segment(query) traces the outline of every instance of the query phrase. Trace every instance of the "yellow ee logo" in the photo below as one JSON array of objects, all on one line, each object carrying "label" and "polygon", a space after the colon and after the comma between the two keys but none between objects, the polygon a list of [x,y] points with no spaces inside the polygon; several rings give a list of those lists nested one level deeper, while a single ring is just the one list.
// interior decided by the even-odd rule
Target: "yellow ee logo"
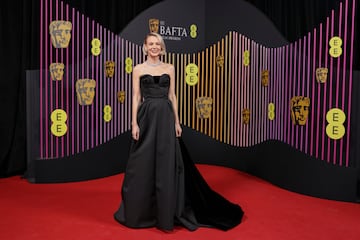
[{"label": "yellow ee logo", "polygon": [[67,125],[66,123],[67,119],[67,115],[65,111],[61,109],[55,109],[51,114],[50,118],[52,122],[51,129],[52,134],[55,136],[60,137],[65,135],[67,131]]},{"label": "yellow ee logo", "polygon": [[191,38],[196,38],[197,36],[197,26],[194,24],[193,23],[190,27],[190,34]]},{"label": "yellow ee logo", "polygon": [[100,55],[101,51],[101,41],[97,38],[93,38],[91,42],[92,47],[91,49],[91,53],[95,56],[96,56]]},{"label": "yellow ee logo", "polygon": [[329,42],[330,47],[329,52],[330,56],[335,58],[339,57],[342,53],[342,39],[340,37],[334,36],[336,37],[332,37]]},{"label": "yellow ee logo", "polygon": [[245,50],[243,54],[243,64],[244,66],[248,66],[250,62],[250,52],[247,50]]},{"label": "yellow ee logo", "polygon": [[125,59],[125,69],[126,73],[130,74],[132,72],[133,68],[132,66],[133,64],[132,58],[128,57]]},{"label": "yellow ee logo", "polygon": [[195,64],[191,63],[187,65],[185,71],[186,71],[186,75],[185,79],[187,84],[191,86],[193,86],[197,84],[198,82],[198,66]]},{"label": "yellow ee logo", "polygon": [[105,105],[103,109],[103,114],[104,112],[103,118],[105,122],[107,122],[111,121],[112,117],[112,109],[110,105]]},{"label": "yellow ee logo", "polygon": [[274,120],[275,118],[275,104],[271,102],[271,103],[268,104],[268,116],[269,120]]},{"label": "yellow ee logo", "polygon": [[326,128],[326,132],[329,138],[337,140],[338,139],[342,138],[345,134],[345,129],[344,125],[343,125],[346,119],[346,115],[345,114],[342,110],[337,108],[333,108],[327,112],[326,117],[328,124]]}]

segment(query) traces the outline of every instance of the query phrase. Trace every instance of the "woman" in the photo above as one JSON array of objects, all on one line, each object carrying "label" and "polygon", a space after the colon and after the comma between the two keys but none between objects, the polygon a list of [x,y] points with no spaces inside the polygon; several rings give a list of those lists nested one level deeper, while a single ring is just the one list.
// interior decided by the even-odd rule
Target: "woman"
[{"label": "woman", "polygon": [[135,66],[133,70],[132,126],[132,136],[133,140],[127,165],[122,190],[122,202],[119,209],[114,215],[117,221],[129,227],[135,228],[156,227],[165,231],[172,231],[175,225],[181,225],[193,231],[200,226],[214,227],[224,230],[228,230],[241,222],[243,212],[239,206],[231,203],[215,192],[210,189],[192,162],[180,137],[182,132],[177,111],[177,99],[175,93],[175,76],[174,65],[163,63],[160,58],[167,51],[162,37],[156,33],[149,33],[144,40],[143,50],[148,59],[143,63]]}]

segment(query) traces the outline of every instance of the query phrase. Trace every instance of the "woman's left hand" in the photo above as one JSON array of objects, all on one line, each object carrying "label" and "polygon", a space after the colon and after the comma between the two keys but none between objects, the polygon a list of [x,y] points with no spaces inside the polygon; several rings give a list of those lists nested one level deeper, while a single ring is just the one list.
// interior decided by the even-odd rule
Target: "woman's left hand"
[{"label": "woman's left hand", "polygon": [[182,132],[182,128],[181,128],[180,124],[176,123],[178,124],[175,124],[175,127],[176,137],[181,137]]}]

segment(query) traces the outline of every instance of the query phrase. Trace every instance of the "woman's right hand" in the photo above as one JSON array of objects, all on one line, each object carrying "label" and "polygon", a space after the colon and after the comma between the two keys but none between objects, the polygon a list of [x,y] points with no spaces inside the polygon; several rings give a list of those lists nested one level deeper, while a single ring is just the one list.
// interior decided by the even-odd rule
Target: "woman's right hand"
[{"label": "woman's right hand", "polygon": [[137,141],[138,139],[139,141],[139,137],[140,129],[138,125],[139,124],[133,124],[132,127],[132,138]]}]

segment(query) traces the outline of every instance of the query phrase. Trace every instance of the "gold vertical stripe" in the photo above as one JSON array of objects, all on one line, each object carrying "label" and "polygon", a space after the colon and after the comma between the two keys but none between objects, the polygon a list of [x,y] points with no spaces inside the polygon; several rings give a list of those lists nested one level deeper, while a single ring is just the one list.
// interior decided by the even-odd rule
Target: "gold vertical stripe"
[{"label": "gold vertical stripe", "polygon": [[220,49],[220,41],[217,42],[215,50],[216,54],[214,54],[214,67],[216,70],[216,74],[217,92],[217,106],[218,104],[217,111],[217,119],[216,123],[217,135],[217,139],[220,140],[221,138],[219,134],[220,134],[220,130],[221,116],[222,108],[221,110],[222,105],[221,103],[223,99],[222,100],[221,93],[221,86],[220,82],[221,82],[220,70],[216,65],[216,57],[221,54]]},{"label": "gold vertical stripe", "polygon": [[[214,77],[213,81],[215,88],[216,92],[215,95],[217,100],[216,101],[216,120],[213,124],[216,131],[216,140],[219,140],[219,127],[218,129],[219,118],[220,106],[219,102],[221,101],[219,91],[219,79],[217,79]],[[217,49],[216,45],[214,45],[213,52],[212,64],[214,69],[213,68],[213,73],[215,77],[216,75],[216,69],[214,65],[215,60],[214,60],[216,56],[216,49]]]},{"label": "gold vertical stripe", "polygon": [[[200,71],[201,73],[199,77],[200,85],[197,90],[197,94],[196,98],[200,97],[201,95],[200,89],[201,90],[201,92],[204,87],[204,64],[203,59],[204,61],[203,55],[204,57],[204,51],[202,51],[201,54],[202,57],[200,57],[200,52],[199,55],[200,60],[199,65]],[[196,116],[196,129],[200,131],[201,132],[203,131],[201,127],[200,129],[200,120],[199,116]],[[196,107],[196,102],[194,102],[194,107]]]},{"label": "gold vertical stripe", "polygon": [[[190,89],[190,85],[187,84],[187,91],[186,108],[186,119],[187,125],[191,127],[190,116],[189,117],[190,110],[189,103],[191,98]],[[190,58],[190,54],[186,54],[187,61],[187,65],[191,63]]]},{"label": "gold vertical stripe", "polygon": [[[194,130],[195,122],[195,113],[196,107],[195,109],[194,104],[196,97],[196,92],[199,87],[200,78],[199,73],[198,71],[198,83],[194,86],[192,99],[191,103],[192,119],[192,127]],[[198,67],[199,70],[199,62],[200,61],[196,60],[196,56],[194,52],[193,57],[194,61],[195,59],[196,64]]]},{"label": "gold vertical stripe", "polygon": [[[226,109],[224,107],[224,103],[225,99],[224,97],[225,93],[224,84],[223,68],[221,68],[221,72],[220,75],[221,83],[220,81],[221,86],[220,90],[221,96],[220,109],[221,107],[220,118],[219,130],[220,132],[220,139],[221,143],[223,141],[223,137],[224,121],[224,111],[226,111]],[[220,54],[224,56],[224,38],[222,38],[221,41],[221,50],[219,48],[218,52],[220,50]]]},{"label": "gold vertical stripe", "polygon": [[[209,77],[209,48],[206,48],[205,65],[206,69],[205,74],[205,88],[202,96],[207,96],[212,97],[210,96],[209,95],[208,85]],[[211,116],[207,121],[202,120],[202,125],[204,122],[205,134],[206,134],[210,136],[212,136],[211,135],[208,130],[208,124],[209,124],[211,120]],[[210,86],[210,92],[211,90],[211,84]]]},{"label": "gold vertical stripe", "polygon": [[[183,89],[185,78],[184,80],[182,66],[183,66],[182,62],[182,58],[183,58],[182,54],[178,54],[177,61],[178,71],[179,93],[180,105],[179,103],[180,111],[180,120],[182,124],[185,124],[184,119],[184,87]],[[181,68],[180,66],[181,64]]]},{"label": "gold vertical stripe", "polygon": [[212,116],[209,120],[208,126],[209,132],[209,136],[214,137],[214,134],[213,134],[215,130],[213,126],[214,121],[215,123],[215,118],[214,111],[216,111],[215,107],[214,106],[214,102],[215,100],[213,92],[214,88],[212,81],[212,66],[211,62],[212,56],[212,51],[213,47],[211,46],[209,49],[209,54],[207,57],[207,64],[209,67],[206,72],[208,75],[209,89],[209,93],[208,91],[209,97],[211,97],[213,99],[213,103]]},{"label": "gold vertical stripe", "polygon": [[226,72],[227,80],[228,84],[227,89],[228,94],[227,101],[227,111],[228,115],[227,122],[227,137],[225,141],[225,143],[230,144],[230,128],[231,120],[230,122],[231,116],[231,86],[232,70],[231,65],[232,53],[232,49],[231,45],[232,41],[232,36],[230,33],[227,37],[226,54],[227,54],[226,69],[228,69]]},{"label": "gold vertical stripe", "polygon": [[[213,100],[213,107],[211,121],[209,121],[209,130],[210,132],[209,133],[211,137],[215,138],[215,127],[214,125],[216,121],[216,117],[215,113],[217,110],[215,106],[216,97],[214,91],[215,93],[215,89],[216,91],[214,84],[213,86],[212,75],[212,69],[210,66],[210,69],[208,73],[209,75],[209,80],[211,84],[210,83],[211,89],[211,90],[209,93],[210,96]],[[210,54],[209,61],[211,61],[212,56],[213,46],[211,46],[209,50]],[[209,65],[211,66],[210,62]]]}]

